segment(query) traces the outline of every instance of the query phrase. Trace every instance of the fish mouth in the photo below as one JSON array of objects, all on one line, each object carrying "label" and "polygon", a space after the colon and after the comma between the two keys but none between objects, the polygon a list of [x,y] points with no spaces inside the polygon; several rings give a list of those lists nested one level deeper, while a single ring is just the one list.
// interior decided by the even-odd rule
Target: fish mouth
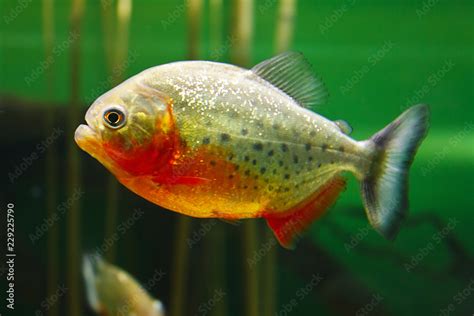
[{"label": "fish mouth", "polygon": [[123,177],[127,176],[118,167],[108,156],[104,150],[102,145],[101,138],[98,133],[87,124],[82,124],[77,127],[75,133],[74,138],[79,147],[90,155],[96,159],[117,177]]},{"label": "fish mouth", "polygon": [[96,152],[101,149],[101,145],[99,141],[100,140],[100,136],[98,132],[94,127],[95,108],[92,105],[87,111],[85,115],[85,120],[86,124],[82,124],[78,126],[75,132],[74,138],[79,147],[83,150],[87,152],[92,155]]},{"label": "fish mouth", "polygon": [[99,145],[98,138],[98,134],[88,125],[83,124],[79,125],[75,132],[74,138],[79,147],[85,151],[91,153],[91,149],[95,149],[96,152],[98,150],[97,146]]}]

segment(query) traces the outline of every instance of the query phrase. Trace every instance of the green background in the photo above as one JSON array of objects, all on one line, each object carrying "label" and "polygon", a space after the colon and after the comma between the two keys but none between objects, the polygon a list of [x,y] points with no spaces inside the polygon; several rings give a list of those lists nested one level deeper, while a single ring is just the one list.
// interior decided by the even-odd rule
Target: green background
[{"label": "green background", "polygon": [[[303,52],[325,82],[331,94],[328,104],[314,110],[331,119],[344,119],[352,125],[354,139],[365,139],[386,125],[411,104],[426,103],[431,106],[431,128],[417,155],[410,174],[410,216],[395,242],[387,242],[368,227],[362,210],[357,181],[351,176],[348,188],[334,208],[305,235],[304,240],[315,244],[372,294],[383,298],[369,314],[408,315],[440,315],[452,303],[455,310],[448,315],[471,315],[474,310],[473,261],[474,189],[474,3],[470,1],[298,1],[292,49]],[[17,299],[17,315],[31,315],[41,307],[46,295],[46,237],[33,245],[28,236],[45,218],[44,154],[12,185],[7,174],[51,132],[39,128],[44,118],[43,107],[57,107],[60,112],[70,103],[70,48],[68,44],[70,8],[69,1],[55,1],[55,58],[49,66],[54,75],[54,94],[48,97],[46,75],[42,73],[28,85],[27,80],[45,59],[41,29],[41,1],[25,1],[26,7],[8,24],[5,19],[21,1],[0,0],[0,71],[2,170],[6,186],[2,191],[2,211],[9,200],[16,203],[16,242],[19,253]],[[126,70],[126,78],[154,65],[187,59],[186,14],[180,1],[134,1],[130,27],[129,53],[132,57]],[[121,188],[119,220],[125,220],[137,206],[145,210],[145,216],[120,241],[117,263],[143,282],[160,266],[167,272],[171,266],[173,225],[179,215],[159,209]],[[205,267],[217,257],[223,257],[227,276],[225,301],[228,315],[243,315],[243,295],[245,288],[242,275],[241,228],[219,223],[220,230],[228,230],[225,253],[209,253],[205,246],[193,248],[190,257],[188,297],[190,301],[187,314],[199,314],[198,305],[213,295],[215,289],[205,285],[213,272]],[[109,88],[99,2],[87,0],[81,36],[80,93],[84,109],[97,97]],[[103,231],[106,170],[86,154],[81,152],[83,197],[81,201],[82,218],[81,245],[85,252],[103,242]],[[255,32],[252,44],[252,65],[273,56],[278,1],[265,0],[255,2]],[[283,259],[290,255],[292,262],[309,262],[304,253],[279,249],[276,310],[285,315],[282,309],[309,281]],[[224,0],[223,26],[210,25],[207,0],[203,13],[200,54],[202,60],[217,56],[208,40],[212,28],[222,27],[219,61],[228,61],[231,44],[231,4]],[[289,315],[336,315],[330,306],[337,304],[316,293],[301,300]],[[60,281],[66,283],[66,221],[62,216],[59,222],[61,234],[59,249],[61,256]],[[169,275],[150,292],[168,305],[173,281]],[[65,171],[65,149],[73,135],[62,134],[58,145],[58,169],[61,176]],[[349,292],[351,285],[328,277],[323,287]],[[420,254],[431,247],[410,273],[405,268],[412,258]],[[435,242],[451,219],[457,221],[447,236]],[[470,294],[458,304],[455,295],[470,285]],[[359,245],[348,251],[347,244],[360,233],[363,237]],[[61,314],[65,314],[66,303],[61,296]],[[68,199],[61,185],[60,202]],[[64,126],[66,118],[61,115],[57,126]],[[197,220],[192,224],[197,230],[203,222]],[[354,79],[351,90],[345,91],[349,81]],[[429,3],[428,8],[422,15],[423,6]],[[18,100],[28,105],[16,106]],[[362,307],[371,302],[357,302]],[[260,293],[265,293],[264,282]],[[91,313],[85,306],[84,313]]]}]

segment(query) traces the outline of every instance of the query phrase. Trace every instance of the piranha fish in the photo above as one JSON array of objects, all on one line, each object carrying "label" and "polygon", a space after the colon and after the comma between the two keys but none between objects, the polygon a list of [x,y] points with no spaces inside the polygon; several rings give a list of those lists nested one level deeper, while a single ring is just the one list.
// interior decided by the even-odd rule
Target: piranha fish
[{"label": "piranha fish", "polygon": [[416,151],[428,130],[429,111],[427,105],[417,105],[408,109],[390,124],[367,140],[357,141],[351,138],[349,125],[343,121],[332,121],[308,109],[325,102],[328,93],[325,86],[301,53],[287,52],[265,61],[248,70],[233,65],[204,61],[181,61],[151,68],[132,77],[98,98],[87,111],[85,118],[87,125],[80,125],[75,132],[75,140],[80,147],[101,162],[127,188],[148,200],[167,209],[195,217],[234,220],[249,218],[264,218],[283,247],[291,248],[296,237],[333,204],[346,185],[342,172],[352,172],[361,183],[361,194],[369,221],[376,230],[389,239],[394,238],[408,210],[407,187],[409,169]]},{"label": "piranha fish", "polygon": [[131,276],[128,273],[117,267],[108,263],[99,257],[88,255],[83,258],[83,275],[85,280],[87,299],[90,306],[97,314],[104,316],[164,316],[164,309],[161,302],[150,297],[144,288]]}]

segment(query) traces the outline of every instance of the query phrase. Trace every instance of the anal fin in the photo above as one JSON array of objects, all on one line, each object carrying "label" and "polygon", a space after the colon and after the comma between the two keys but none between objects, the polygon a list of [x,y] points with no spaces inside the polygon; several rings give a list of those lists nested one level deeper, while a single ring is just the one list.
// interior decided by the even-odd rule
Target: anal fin
[{"label": "anal fin", "polygon": [[269,226],[273,231],[280,244],[284,247],[288,249],[294,248],[294,242],[301,233],[310,226],[312,222],[321,216],[336,200],[339,195],[345,188],[345,182],[344,178],[340,176],[336,176],[303,202],[298,204],[282,214],[270,213],[264,216]]}]

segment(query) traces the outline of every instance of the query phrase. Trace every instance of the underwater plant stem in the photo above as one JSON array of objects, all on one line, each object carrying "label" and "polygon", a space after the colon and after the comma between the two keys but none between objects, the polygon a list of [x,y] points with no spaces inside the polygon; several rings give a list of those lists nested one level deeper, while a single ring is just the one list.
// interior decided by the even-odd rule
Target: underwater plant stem
[{"label": "underwater plant stem", "polygon": [[[47,217],[52,219],[55,215],[58,194],[57,175],[58,177],[57,168],[58,164],[56,144],[53,142],[46,152],[45,166],[46,192],[46,203]],[[48,231],[47,240],[48,265],[47,266],[47,298],[53,296],[59,284],[59,229],[58,225],[52,225]],[[53,59],[54,34],[54,0],[42,0],[42,27],[45,56],[45,60]],[[47,83],[47,94],[49,100],[53,97],[54,89],[54,75],[52,67],[47,69],[46,77]],[[55,109],[51,107],[47,109],[47,114],[45,120],[45,130],[48,132],[54,129],[55,115]],[[49,316],[59,316],[59,303],[52,305],[48,312]]]},{"label": "underwater plant stem", "polygon": [[[206,294],[209,298],[215,290],[220,289],[227,293],[226,258],[227,228],[222,223],[218,223],[216,219],[212,219],[213,227],[209,232],[209,236],[205,240],[205,246],[207,257],[205,269],[207,273],[199,278],[204,281],[209,277],[210,285]],[[222,31],[224,27],[222,16],[223,5],[222,0],[210,0],[209,7],[210,53],[211,59],[219,56],[218,52],[222,44]],[[210,316],[219,316],[228,314],[227,299],[225,295],[210,312]],[[215,256],[216,253],[220,255]],[[209,260],[210,257],[214,259]]]},{"label": "underwater plant stem", "polygon": [[115,21],[112,8],[111,10],[111,4],[110,0],[101,0],[101,19],[103,43],[105,52],[105,60],[107,67],[108,72],[112,74],[113,65],[115,64],[114,57],[114,46],[115,40],[114,42],[115,37],[113,36],[115,32],[114,29]]},{"label": "underwater plant stem", "polygon": [[243,225],[244,230],[243,233],[243,246],[244,260],[243,260],[245,279],[245,311],[245,315],[252,316],[260,316],[259,309],[260,304],[258,283],[259,279],[259,275],[258,271],[259,267],[258,263],[254,265],[250,265],[248,259],[256,252],[258,241],[258,235],[257,222],[254,220],[247,220]]},{"label": "underwater plant stem", "polygon": [[186,216],[179,216],[177,220],[177,225],[175,241],[173,249],[175,250],[171,275],[171,279],[173,282],[171,289],[170,316],[183,316],[184,314],[185,298],[187,278],[187,272],[189,253],[189,248],[185,242],[186,237],[189,235],[191,224],[191,218]]},{"label": "underwater plant stem", "polygon": [[125,68],[125,64],[128,56],[128,45],[129,37],[130,21],[132,10],[132,0],[118,0],[117,7],[117,32],[116,45],[115,49],[116,55],[114,69],[112,75],[116,74],[116,82],[113,83],[114,86],[120,82],[123,78]]},{"label": "underwater plant stem", "polygon": [[197,59],[199,55],[200,43],[200,39],[201,21],[203,1],[201,0],[187,0],[188,12],[188,31],[187,35],[188,41],[188,59],[193,60]]},{"label": "underwater plant stem", "polygon": [[[272,316],[276,314],[276,294],[277,285],[276,272],[277,252],[278,246],[274,246],[269,249],[267,253],[263,259],[262,265],[263,269],[262,283],[265,290],[262,293],[262,309],[263,307],[262,316]],[[269,229],[265,227],[264,230],[264,239],[268,241],[274,238],[273,232]]]},{"label": "underwater plant stem", "polygon": [[[58,153],[55,143],[51,144],[46,153],[45,175],[46,179],[46,205],[48,218],[54,218],[58,199],[58,188],[57,179],[58,175],[57,171],[58,161],[57,157]],[[47,277],[47,297],[52,297],[56,292],[59,285],[59,224],[52,225],[48,231],[47,250],[48,254]],[[54,109],[48,109],[46,120],[46,130],[50,131],[54,129],[54,122],[55,120]],[[59,304],[54,304],[48,311],[48,315],[53,316],[59,315]]]},{"label": "underwater plant stem", "polygon": [[[45,54],[46,58],[53,55],[54,33],[54,0],[42,0],[42,21],[43,39]],[[48,67],[47,79],[48,91],[47,89],[48,96],[52,96],[53,88],[53,74],[51,71],[51,67]]]},{"label": "underwater plant stem", "polygon": [[[114,47],[115,40],[114,31],[115,20],[114,11],[111,3],[107,0],[101,0],[101,14],[103,38],[104,53],[105,57],[104,59],[107,65],[108,78],[112,78],[110,76],[113,72],[116,63],[115,58],[116,55]],[[117,219],[118,195],[117,181],[112,173],[107,175],[105,208],[105,238],[109,238],[113,233],[116,225]],[[105,254],[106,260],[112,263],[115,262],[116,252],[115,242],[107,250]],[[112,86],[114,82],[108,83]],[[111,80],[115,81],[115,77]]]},{"label": "underwater plant stem", "polygon": [[[263,282],[265,290],[262,294],[263,295],[262,302],[263,311],[262,316],[271,316],[275,314],[277,302],[277,276],[276,272],[277,268],[277,247],[271,247],[266,255],[263,259]],[[297,0],[280,0],[279,4],[277,22],[275,34],[274,49],[276,54],[286,51],[290,48],[293,36],[294,28],[294,20],[296,9]],[[270,240],[274,238],[272,231],[268,229],[265,229],[265,240]]]},{"label": "underwater plant stem", "polygon": [[[73,196],[75,191],[80,189],[80,164],[78,148],[73,140],[75,128],[79,123],[80,99],[80,56],[81,24],[85,6],[83,0],[72,0],[70,27],[71,33],[76,35],[76,39],[71,44],[71,65],[70,63],[71,70],[70,74],[71,78],[71,97],[69,111],[68,129],[66,136],[69,141],[67,156],[68,173],[67,174],[67,196]],[[68,269],[67,278],[67,316],[78,316],[82,315],[81,307],[80,272],[80,204],[78,200],[69,207],[67,215],[67,265]]]},{"label": "underwater plant stem", "polygon": [[[190,232],[192,225],[192,218],[185,216],[179,216],[177,219],[177,227],[174,246],[175,253],[173,259],[172,282],[171,291],[170,316],[180,316],[184,315],[186,303],[185,296],[187,288],[188,270],[188,259],[190,250],[185,241]],[[188,46],[188,59],[197,59],[199,55],[200,42],[199,42],[201,27],[202,0],[187,0],[187,6],[188,32],[187,36]]]},{"label": "underwater plant stem", "polygon": [[233,8],[232,27],[232,37],[234,41],[232,46],[231,59],[234,64],[242,66],[248,66],[250,62],[252,38],[253,36],[253,8],[254,10],[253,0],[233,0]]},{"label": "underwater plant stem", "polygon": [[[252,38],[253,36],[253,14],[254,4],[252,0],[233,0],[232,35],[233,43],[231,53],[231,59],[232,63],[242,66],[248,66],[250,62]],[[245,284],[244,296],[245,300],[245,315],[250,316],[259,316],[259,310],[258,271],[259,265],[251,266],[248,263],[247,258],[251,258],[252,255],[257,248],[258,239],[257,224],[255,220],[248,220],[243,222],[243,242],[242,246],[243,256],[243,265]]]},{"label": "underwater plant stem", "polygon": [[[67,236],[68,244],[67,248],[68,252],[67,258],[68,264],[68,282],[69,286],[68,297],[68,315],[75,316],[81,315],[80,310],[80,283],[79,279],[80,271],[80,236],[80,208],[77,202],[69,208],[67,219]],[[68,167],[67,196],[73,196],[75,190],[80,187],[80,179],[79,175],[80,171],[80,162],[76,146],[70,144],[68,150]],[[69,115],[69,125],[72,121],[77,122],[79,121],[79,116],[72,108]],[[69,127],[69,133],[71,140],[73,137],[73,131]]]},{"label": "underwater plant stem", "polygon": [[[116,13],[117,19],[116,32],[114,32],[114,17],[112,7],[103,1],[102,4],[102,10],[104,41],[105,59],[112,61],[109,65],[109,77],[111,80],[110,84],[113,86],[117,85],[123,78],[125,68],[125,64],[128,54],[128,43],[130,19],[132,10],[132,0],[118,0]],[[105,234],[106,238],[111,237],[115,230],[117,222],[119,205],[119,192],[120,188],[115,176],[109,173],[107,181],[106,213],[105,216]],[[107,249],[106,257],[109,262],[115,262],[116,256],[116,242]]]},{"label": "underwater plant stem", "polygon": [[221,44],[222,39],[223,21],[222,16],[223,18],[223,5],[222,0],[210,0],[209,7],[209,17],[210,43],[211,59],[213,55],[217,55],[217,51],[218,51]]},{"label": "underwater plant stem", "polygon": [[280,0],[279,5],[278,12],[278,16],[276,29],[275,36],[275,49],[276,53],[280,53],[286,51],[290,48],[292,42],[294,30],[294,21],[296,10],[297,0]]},{"label": "underwater plant stem", "polygon": [[[118,192],[119,188],[118,182],[113,174],[107,175],[106,194],[105,220],[105,238],[109,238],[113,235],[117,225],[118,209],[119,196]],[[116,258],[116,243],[114,243],[108,247],[105,256],[108,262],[114,263]]]},{"label": "underwater plant stem", "polygon": [[[226,251],[227,237],[225,223],[216,223],[210,232],[210,236],[206,239],[208,244],[207,246],[208,254],[207,258],[213,258],[207,265],[209,273],[207,275],[211,278],[210,282],[211,282],[209,297],[212,297],[215,290],[223,290],[224,293],[227,293],[226,266]],[[228,315],[227,304],[227,299],[224,295],[216,304],[210,313],[211,316],[215,316]],[[216,219],[212,219],[213,221],[217,221]]]}]

